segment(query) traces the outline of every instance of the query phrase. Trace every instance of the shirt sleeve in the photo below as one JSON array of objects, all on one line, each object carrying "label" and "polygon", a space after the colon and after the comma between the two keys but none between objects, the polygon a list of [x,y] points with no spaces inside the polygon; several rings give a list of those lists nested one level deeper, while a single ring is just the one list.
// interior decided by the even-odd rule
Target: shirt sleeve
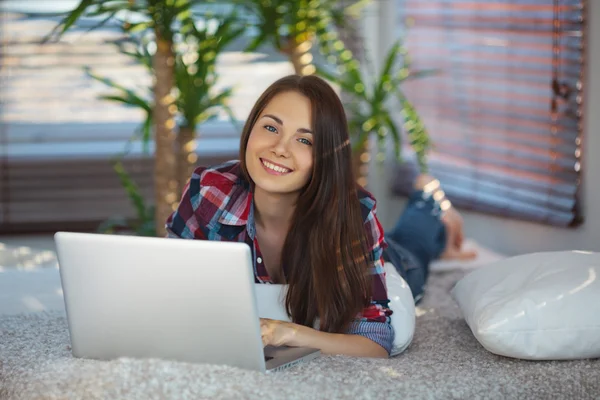
[{"label": "shirt sleeve", "polygon": [[386,245],[383,230],[379,221],[376,216],[376,209],[374,201],[365,221],[365,226],[367,237],[367,242],[371,247],[371,253],[373,261],[373,265],[371,271],[373,289],[371,302],[353,322],[350,327],[347,333],[352,334],[357,334],[365,337],[382,346],[389,354],[393,346],[394,334],[390,316],[393,313],[389,307],[389,300],[386,287],[383,255],[383,251]]},{"label": "shirt sleeve", "polygon": [[201,168],[197,168],[184,190],[178,207],[168,219],[166,223],[166,227],[167,237],[171,238],[194,239],[206,240],[206,227],[199,220],[197,214],[197,209],[201,201],[200,185],[201,173]]}]

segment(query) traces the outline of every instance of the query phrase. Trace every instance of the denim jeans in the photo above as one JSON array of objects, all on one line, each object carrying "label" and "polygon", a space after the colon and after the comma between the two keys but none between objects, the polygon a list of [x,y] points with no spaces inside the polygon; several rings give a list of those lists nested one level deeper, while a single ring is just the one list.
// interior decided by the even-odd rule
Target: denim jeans
[{"label": "denim jeans", "polygon": [[446,235],[445,227],[440,220],[440,211],[439,207],[432,198],[424,199],[422,191],[415,191],[409,197],[407,205],[394,228],[384,235],[388,246],[383,253],[384,260],[393,264],[400,275],[404,278],[411,290],[417,304],[423,296],[426,282],[428,277],[430,263],[441,255],[445,247]]}]

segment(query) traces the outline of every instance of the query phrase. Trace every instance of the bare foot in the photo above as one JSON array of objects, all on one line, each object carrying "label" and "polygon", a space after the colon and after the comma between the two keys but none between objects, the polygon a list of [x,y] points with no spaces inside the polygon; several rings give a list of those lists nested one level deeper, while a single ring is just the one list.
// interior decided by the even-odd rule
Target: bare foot
[{"label": "bare foot", "polygon": [[474,250],[459,250],[452,248],[447,248],[440,257],[441,260],[451,260],[468,261],[473,259],[477,257],[477,252]]},{"label": "bare foot", "polygon": [[471,260],[477,256],[477,252],[473,250],[465,250],[462,248],[464,239],[463,219],[459,212],[454,207],[450,207],[444,214],[441,220],[444,224],[446,228],[446,247],[440,258],[447,260]]},{"label": "bare foot", "polygon": [[415,180],[413,187],[417,190],[422,190],[432,194],[436,201],[441,202],[441,206],[444,211],[444,216],[440,219],[446,228],[447,237],[445,250],[439,258],[449,260],[471,260],[477,256],[477,252],[473,250],[464,250],[462,247],[464,238],[463,223],[463,219],[459,212],[451,206],[449,201],[444,198],[444,194],[441,189],[439,180],[428,174],[420,174]]},{"label": "bare foot", "polygon": [[413,185],[414,189],[419,190],[425,190],[427,185],[430,192],[438,188],[440,183],[433,176],[426,174],[420,174],[415,180]]}]

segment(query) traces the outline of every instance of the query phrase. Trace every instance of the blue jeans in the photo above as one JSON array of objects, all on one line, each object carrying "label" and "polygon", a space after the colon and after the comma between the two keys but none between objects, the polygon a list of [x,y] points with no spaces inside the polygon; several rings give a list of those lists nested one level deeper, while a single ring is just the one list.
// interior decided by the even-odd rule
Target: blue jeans
[{"label": "blue jeans", "polygon": [[430,263],[441,255],[445,248],[446,236],[445,226],[440,220],[440,209],[432,198],[423,199],[423,191],[415,191],[409,196],[408,203],[403,213],[400,217],[395,227],[384,235],[388,246],[383,253],[384,261],[392,263],[411,289],[416,304],[423,298],[425,284],[428,277]]}]

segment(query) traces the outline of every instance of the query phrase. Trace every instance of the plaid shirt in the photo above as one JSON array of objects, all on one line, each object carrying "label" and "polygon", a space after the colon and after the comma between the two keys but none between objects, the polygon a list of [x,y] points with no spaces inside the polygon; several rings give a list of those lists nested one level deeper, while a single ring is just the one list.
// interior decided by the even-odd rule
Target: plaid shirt
[{"label": "plaid shirt", "polygon": [[[178,208],[169,218],[166,224],[168,236],[174,238],[245,242],[251,247],[253,259],[255,282],[263,284],[272,283],[264,264],[257,241],[253,211],[253,196],[248,182],[242,177],[239,161],[230,161],[221,165],[208,168],[201,167],[196,169],[184,191]],[[359,314],[349,328],[348,334],[357,334],[369,338],[391,352],[394,335],[390,322],[391,311],[388,307],[389,300],[387,296],[382,254],[385,244],[382,228],[375,214],[375,199],[367,192],[361,189],[359,195],[367,238],[367,242],[371,244],[374,263],[371,269],[373,281],[372,303]]]}]

